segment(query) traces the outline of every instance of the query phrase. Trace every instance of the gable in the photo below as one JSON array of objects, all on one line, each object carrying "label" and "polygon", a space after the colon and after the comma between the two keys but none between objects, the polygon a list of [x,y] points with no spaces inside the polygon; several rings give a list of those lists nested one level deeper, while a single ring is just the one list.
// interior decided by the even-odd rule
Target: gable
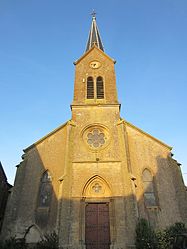
[{"label": "gable", "polygon": [[109,60],[113,63],[116,63],[116,61],[110,57],[96,46],[94,46],[84,54],[83,53],[83,57],[82,55],[78,60],[74,62],[74,65],[78,65],[83,59],[84,61],[84,58],[89,56],[90,54],[90,56],[94,53],[99,55],[99,57],[103,57],[108,60]]},{"label": "gable", "polygon": [[139,128],[128,122],[124,120],[125,124],[128,129],[128,127],[130,128],[136,132],[136,134],[138,134],[142,136],[144,136],[151,140],[151,141],[156,143],[157,144],[162,146],[166,148],[164,149],[171,150],[172,150],[172,147],[168,145],[156,138],[149,134],[145,132]]},{"label": "gable", "polygon": [[31,149],[40,144],[51,137],[52,136],[56,134],[58,132],[64,128],[68,125],[69,125],[71,121],[70,120],[68,121],[55,129],[48,134],[37,141],[22,151],[24,151],[26,153]]},{"label": "gable", "polygon": [[[104,98],[100,99],[99,102],[101,104],[114,104],[118,103],[116,84],[115,70],[114,65],[115,62],[101,50],[94,46],[78,60],[75,64],[76,67],[75,70],[74,96],[72,105],[82,105],[93,104],[98,103],[98,99],[96,95],[97,90],[97,81],[100,76],[102,78],[103,86],[103,91]],[[93,93],[92,97],[87,98],[88,80],[90,77],[92,81],[92,86],[91,86]]]},{"label": "gable", "polygon": [[1,179],[5,181],[7,180],[7,178],[2,165],[0,161],[0,179]]}]

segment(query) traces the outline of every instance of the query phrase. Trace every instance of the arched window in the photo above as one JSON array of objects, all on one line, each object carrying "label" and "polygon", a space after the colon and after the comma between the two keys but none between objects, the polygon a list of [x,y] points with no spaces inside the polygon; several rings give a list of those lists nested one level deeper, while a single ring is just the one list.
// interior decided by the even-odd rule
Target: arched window
[{"label": "arched window", "polygon": [[104,99],[104,88],[103,79],[100,75],[99,77],[97,77],[96,85],[97,93],[97,99]]},{"label": "arched window", "polygon": [[52,191],[51,176],[49,172],[50,171],[45,171],[42,176],[40,183],[38,199],[38,207],[49,207],[50,205],[52,193]]},{"label": "arched window", "polygon": [[94,82],[92,77],[88,77],[87,80],[87,99],[94,99]]},{"label": "arched window", "polygon": [[146,207],[155,206],[158,204],[156,202],[155,191],[153,177],[151,173],[148,169],[145,169],[143,172],[142,177],[144,189],[144,199]]}]

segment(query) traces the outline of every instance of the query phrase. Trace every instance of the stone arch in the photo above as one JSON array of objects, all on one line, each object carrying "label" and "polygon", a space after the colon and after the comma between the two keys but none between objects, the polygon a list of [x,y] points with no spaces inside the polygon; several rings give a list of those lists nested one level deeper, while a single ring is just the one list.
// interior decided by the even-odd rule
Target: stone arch
[{"label": "stone arch", "polygon": [[96,85],[97,99],[104,99],[104,94],[105,96],[104,91],[104,83],[103,78],[104,77],[98,76],[96,80]]},{"label": "stone arch", "polygon": [[93,77],[89,76],[87,79],[87,99],[94,99],[94,81]]},{"label": "stone arch", "polygon": [[25,234],[24,238],[26,242],[27,243],[29,244],[36,243],[42,239],[42,234],[40,230],[37,225],[34,224],[30,226],[27,230]]},{"label": "stone arch", "polygon": [[155,182],[153,173],[149,168],[145,168],[142,172],[142,178],[144,193],[144,202],[146,207],[157,206],[157,203],[155,189]]},{"label": "stone arch", "polygon": [[86,182],[86,183],[83,189],[83,191],[82,196],[85,197],[91,198],[92,197],[96,198],[99,197],[111,197],[112,193],[111,189],[109,185],[106,180],[104,180],[101,176],[97,175],[96,175],[92,177]]},{"label": "stone arch", "polygon": [[144,167],[142,171],[142,177],[143,179],[143,175],[146,174],[146,175],[150,174],[152,178],[154,178],[154,174],[153,170],[149,167]]},{"label": "stone arch", "polygon": [[50,205],[52,197],[52,178],[51,174],[49,170],[45,170],[42,175],[40,179],[40,184],[38,192],[38,196],[37,207],[50,207]]}]

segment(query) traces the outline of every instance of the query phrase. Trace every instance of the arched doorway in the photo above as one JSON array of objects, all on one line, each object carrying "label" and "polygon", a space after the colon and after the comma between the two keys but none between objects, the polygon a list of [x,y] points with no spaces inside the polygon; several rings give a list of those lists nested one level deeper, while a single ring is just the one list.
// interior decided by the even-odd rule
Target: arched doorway
[{"label": "arched doorway", "polygon": [[85,202],[85,239],[86,249],[110,249],[110,203],[111,191],[109,186],[106,181],[102,178],[98,176],[94,176],[89,180],[85,186],[83,193],[84,198]]}]

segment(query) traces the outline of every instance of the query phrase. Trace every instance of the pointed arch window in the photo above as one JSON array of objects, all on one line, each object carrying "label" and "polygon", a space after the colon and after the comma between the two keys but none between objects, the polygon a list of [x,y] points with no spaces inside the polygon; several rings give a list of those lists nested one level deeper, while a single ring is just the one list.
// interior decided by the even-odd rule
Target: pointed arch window
[{"label": "pointed arch window", "polygon": [[40,182],[39,192],[38,199],[38,207],[50,207],[52,192],[52,187],[51,176],[49,172],[50,171],[45,171],[42,176]]},{"label": "pointed arch window", "polygon": [[87,99],[104,99],[104,82],[102,77],[100,76],[98,76],[95,80],[93,77],[89,76],[87,79]]},{"label": "pointed arch window", "polygon": [[156,196],[155,193],[155,189],[153,177],[151,173],[148,169],[145,169],[142,174],[142,177],[144,189],[144,200],[146,207],[157,206]]},{"label": "pointed arch window", "polygon": [[88,77],[87,80],[87,99],[94,99],[94,82],[93,77]]},{"label": "pointed arch window", "polygon": [[104,99],[104,88],[103,79],[100,75],[99,77],[97,77],[96,85],[97,91],[97,99]]}]

